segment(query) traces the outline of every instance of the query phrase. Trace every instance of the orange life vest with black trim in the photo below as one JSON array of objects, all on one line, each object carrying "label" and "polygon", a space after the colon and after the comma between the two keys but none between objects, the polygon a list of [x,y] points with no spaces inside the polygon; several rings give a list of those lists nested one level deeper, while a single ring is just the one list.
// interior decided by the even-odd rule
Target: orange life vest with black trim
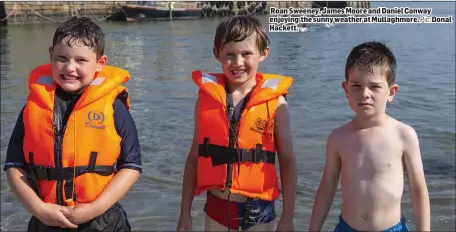
[{"label": "orange life vest with black trim", "polygon": [[271,74],[257,74],[256,78],[257,84],[252,90],[249,97],[245,99],[238,122],[232,120],[234,108],[227,105],[225,85],[226,78],[224,74],[206,73],[199,71],[192,71],[192,78],[199,88],[199,103],[197,124],[199,147],[196,191],[194,195],[198,195],[204,191],[215,188],[223,190],[228,190],[232,193],[239,194],[252,198],[258,198],[271,201],[276,199],[280,195],[279,190],[278,178],[275,167],[276,151],[277,151],[274,136],[274,125],[277,103],[280,96],[287,94],[293,80],[292,78]]},{"label": "orange life vest with black trim", "polygon": [[29,75],[29,94],[23,114],[25,133],[23,149],[28,169],[28,177],[34,189],[44,202],[70,206],[80,203],[89,203],[96,199],[113,177],[115,170],[114,166],[120,153],[121,138],[115,128],[113,112],[113,104],[116,98],[123,99],[128,109],[130,109],[130,101],[127,88],[120,85],[124,82],[128,82],[130,75],[126,70],[111,66],[104,66],[93,81],[82,93],[69,117],[65,128],[60,132],[55,132],[61,122],[56,117],[64,118],[56,114],[55,96],[56,84],[52,77],[52,64],[45,64],[35,68]]}]

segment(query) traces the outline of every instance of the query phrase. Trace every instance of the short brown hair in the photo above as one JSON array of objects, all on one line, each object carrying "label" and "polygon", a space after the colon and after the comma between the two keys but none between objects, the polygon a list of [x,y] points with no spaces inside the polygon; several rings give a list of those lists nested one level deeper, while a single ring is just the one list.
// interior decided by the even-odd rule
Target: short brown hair
[{"label": "short brown hair", "polygon": [[264,28],[260,21],[252,16],[246,15],[239,15],[230,18],[226,20],[219,24],[216,30],[214,41],[214,55],[218,57],[220,51],[224,46],[226,44],[233,41],[238,42],[245,40],[248,37],[253,34],[256,34],[256,38],[259,51],[264,51],[269,45],[269,39],[265,32]]},{"label": "short brown hair", "polygon": [[345,75],[346,82],[349,78],[349,73],[350,69],[356,67],[361,70],[366,71],[373,73],[375,70],[373,69],[380,69],[385,75],[389,86],[395,83],[396,64],[396,60],[393,53],[391,51],[385,44],[375,41],[371,41],[360,44],[353,48],[346,60]]},{"label": "short brown hair", "polygon": [[68,46],[72,46],[70,44],[75,41],[91,48],[95,51],[98,57],[101,57],[104,53],[104,38],[105,36],[101,28],[88,17],[79,17],[75,16],[70,18],[60,25],[56,30],[53,39],[53,47],[57,44],[63,42]]}]

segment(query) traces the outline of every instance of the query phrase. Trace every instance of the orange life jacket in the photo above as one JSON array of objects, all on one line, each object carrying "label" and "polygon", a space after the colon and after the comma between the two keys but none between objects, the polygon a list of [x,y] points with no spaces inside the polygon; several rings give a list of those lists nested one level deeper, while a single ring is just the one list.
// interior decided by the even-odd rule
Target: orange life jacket
[{"label": "orange life jacket", "polygon": [[115,128],[113,113],[113,104],[116,98],[123,99],[128,109],[130,109],[130,101],[127,89],[120,84],[129,81],[130,75],[126,70],[106,65],[81,95],[69,117],[66,126],[59,136],[55,130],[60,122],[55,120],[56,113],[54,104],[56,85],[52,77],[52,68],[49,63],[35,68],[29,75],[29,94],[23,114],[23,118],[25,129],[24,146],[24,155],[28,166],[29,180],[37,193],[44,202],[70,206],[80,203],[89,203],[96,199],[113,177],[115,170],[114,166],[120,153],[121,138]]},{"label": "orange life jacket", "polygon": [[225,88],[226,78],[224,74],[206,73],[199,71],[192,71],[192,78],[199,87],[199,103],[197,124],[198,128],[199,154],[195,195],[212,188],[216,188],[253,198],[258,198],[271,201],[276,199],[280,195],[277,175],[275,167],[276,146],[274,136],[274,126],[277,103],[280,96],[286,95],[293,82],[293,78],[270,74],[257,74],[256,78],[257,84],[252,90],[249,97],[244,100],[240,118],[236,123],[231,120],[234,110],[232,105],[227,106],[227,96]]}]

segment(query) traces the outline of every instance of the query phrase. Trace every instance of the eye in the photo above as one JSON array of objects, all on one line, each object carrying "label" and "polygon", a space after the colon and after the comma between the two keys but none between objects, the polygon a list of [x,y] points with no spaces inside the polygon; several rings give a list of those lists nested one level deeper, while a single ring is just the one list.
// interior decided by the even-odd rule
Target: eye
[{"label": "eye", "polygon": [[243,56],[247,56],[252,55],[254,54],[251,52],[246,52],[242,53]]},{"label": "eye", "polygon": [[360,87],[360,85],[358,84],[353,84],[352,87]]},{"label": "eye", "polygon": [[375,85],[374,84],[373,88],[381,88],[381,86]]},{"label": "eye", "polygon": [[56,59],[62,61],[63,61],[68,59],[64,56],[63,56],[60,55],[56,57]]}]

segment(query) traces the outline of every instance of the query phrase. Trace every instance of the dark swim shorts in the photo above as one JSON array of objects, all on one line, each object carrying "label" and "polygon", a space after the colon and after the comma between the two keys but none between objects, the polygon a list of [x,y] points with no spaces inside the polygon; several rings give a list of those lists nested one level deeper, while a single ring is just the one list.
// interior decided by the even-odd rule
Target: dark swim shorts
[{"label": "dark swim shorts", "polygon": [[275,201],[268,201],[257,199],[241,203],[237,202],[229,202],[226,200],[215,196],[208,191],[206,203],[204,209],[204,211],[210,218],[224,226],[234,230],[239,230],[240,226],[242,230],[246,230],[255,225],[268,223],[272,221],[276,218],[275,207]]},{"label": "dark swim shorts", "polygon": [[30,220],[28,227],[28,232],[87,232],[131,232],[131,227],[127,219],[126,213],[120,204],[116,203],[104,213],[90,221],[83,224],[78,225],[77,229],[64,228],[47,226],[34,216]]}]

